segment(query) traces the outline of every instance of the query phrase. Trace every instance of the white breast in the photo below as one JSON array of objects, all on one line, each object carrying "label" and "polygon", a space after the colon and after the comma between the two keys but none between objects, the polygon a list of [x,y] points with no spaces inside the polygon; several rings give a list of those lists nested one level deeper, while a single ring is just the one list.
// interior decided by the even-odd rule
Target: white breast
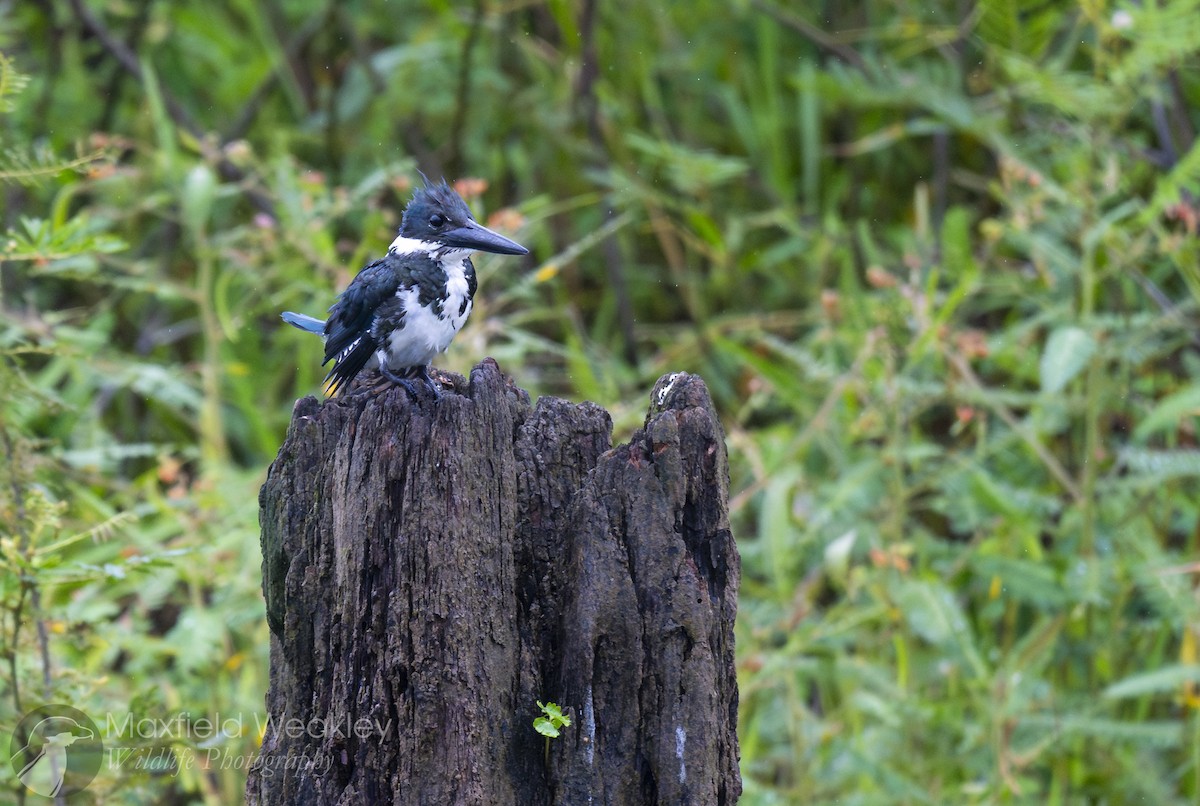
[{"label": "white breast", "polygon": [[404,327],[390,334],[387,347],[389,368],[398,371],[411,367],[428,365],[436,355],[446,350],[470,314],[472,305],[470,300],[464,262],[466,252],[446,264],[448,296],[439,315],[429,308],[421,306],[417,288],[401,288],[396,292],[405,312]]}]

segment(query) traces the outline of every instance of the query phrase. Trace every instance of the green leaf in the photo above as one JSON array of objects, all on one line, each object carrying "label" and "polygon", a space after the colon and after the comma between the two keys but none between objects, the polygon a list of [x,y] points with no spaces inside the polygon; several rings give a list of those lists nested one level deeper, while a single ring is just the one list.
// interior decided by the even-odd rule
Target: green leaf
[{"label": "green leaf", "polygon": [[217,189],[217,180],[212,170],[206,165],[201,163],[193,167],[186,176],[181,194],[181,215],[185,227],[194,239],[201,240],[209,220]]},{"label": "green leaf", "polygon": [[115,376],[115,380],[126,385],[132,390],[150,400],[156,401],[173,410],[181,412],[199,411],[203,401],[199,392],[188,383],[187,376],[182,373],[172,371],[164,366],[146,363],[132,363],[125,366],[121,372]]},{"label": "green leaf", "polygon": [[966,662],[976,677],[984,678],[989,675],[988,665],[984,660],[976,643],[975,637],[960,603],[954,593],[943,582],[917,579],[904,579],[893,591],[894,598],[913,632],[931,644],[947,650],[956,650]]},{"label": "green leaf", "polygon": [[992,556],[976,556],[971,563],[977,574],[985,580],[994,577],[1000,580],[1003,596],[1046,610],[1065,606],[1071,599],[1059,575],[1053,567],[1044,562],[1033,562],[1019,558]]},{"label": "green leaf", "polygon": [[105,444],[84,448],[62,451],[59,455],[60,459],[73,467],[100,470],[110,473],[114,471],[122,461],[133,458],[142,458],[154,456],[162,451],[162,446],[152,443],[105,443]]},{"label": "green leaf", "polygon": [[1020,726],[1058,732],[1062,736],[1087,736],[1109,741],[1124,741],[1158,747],[1172,747],[1181,744],[1184,723],[1178,720],[1151,720],[1135,722],[1084,716],[1053,714],[1038,714],[1020,719]]},{"label": "green leaf", "polygon": [[1200,682],[1200,665],[1190,664],[1178,664],[1147,672],[1132,675],[1107,687],[1103,693],[1104,698],[1115,699],[1138,697],[1149,694],[1176,693],[1184,684]]},{"label": "green leaf", "polygon": [[1095,352],[1096,344],[1092,336],[1081,328],[1067,325],[1052,332],[1046,344],[1040,363],[1041,391],[1051,394],[1061,391],[1084,367]]},{"label": "green leaf", "polygon": [[570,725],[570,719],[562,712],[561,707],[555,703],[551,702],[543,704],[538,700],[538,705],[544,715],[557,725]]},{"label": "green leaf", "polygon": [[966,620],[952,592],[944,584],[910,579],[904,583],[897,592],[897,602],[914,632],[932,644],[943,645],[952,641],[956,635],[967,630]]},{"label": "green leaf", "polygon": [[1131,448],[1120,451],[1120,458],[1131,473],[1157,481],[1164,481],[1175,478],[1200,476],[1200,451],[1192,450],[1158,451]]},{"label": "green leaf", "polygon": [[833,540],[824,549],[824,563],[831,578],[844,585],[847,579],[851,554],[857,538],[857,530],[851,529],[839,537]]},{"label": "green leaf", "polygon": [[[4,258],[10,260],[33,260],[43,264],[52,261],[56,262],[91,253],[113,253],[126,249],[126,244],[121,239],[106,233],[98,226],[93,224],[87,214],[82,212],[59,225],[50,220],[27,217],[21,217],[20,229],[12,229],[5,233],[5,241],[0,251]],[[66,267],[70,271],[87,270],[88,266],[68,263]],[[51,263],[40,271],[51,273],[55,271],[56,263]],[[92,262],[91,271],[97,266]]]},{"label": "green leaf", "polygon": [[1190,385],[1162,399],[1155,407],[1137,426],[1134,432],[1135,441],[1144,441],[1151,435],[1159,431],[1176,432],[1184,418],[1200,416],[1200,385]]},{"label": "green leaf", "polygon": [[537,701],[538,706],[544,715],[534,720],[534,727],[540,733],[548,737],[556,738],[560,735],[559,728],[570,725],[571,721],[562,711],[560,706],[553,702],[545,703]]},{"label": "green leaf", "polygon": [[690,148],[677,144],[655,140],[631,131],[626,137],[626,142],[633,148],[665,167],[667,176],[674,186],[685,194],[692,195],[706,189],[717,187],[741,176],[749,170],[746,162],[739,157],[719,154]]},{"label": "green leaf", "polygon": [[14,110],[15,106],[10,99],[20,93],[28,83],[30,77],[17,71],[14,65],[14,60],[0,52],[0,112],[6,113]]}]

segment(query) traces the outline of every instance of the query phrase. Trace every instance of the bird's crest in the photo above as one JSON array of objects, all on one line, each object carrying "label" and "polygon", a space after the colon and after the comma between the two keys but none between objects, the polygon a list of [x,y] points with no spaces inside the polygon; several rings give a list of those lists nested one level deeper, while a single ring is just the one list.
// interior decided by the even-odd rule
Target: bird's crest
[{"label": "bird's crest", "polygon": [[449,219],[456,222],[473,220],[473,216],[466,204],[454,189],[443,180],[435,185],[421,172],[425,185],[416,189],[412,199],[406,207],[402,218],[401,231],[406,230],[405,223],[420,218],[424,218],[434,211],[442,212]]}]

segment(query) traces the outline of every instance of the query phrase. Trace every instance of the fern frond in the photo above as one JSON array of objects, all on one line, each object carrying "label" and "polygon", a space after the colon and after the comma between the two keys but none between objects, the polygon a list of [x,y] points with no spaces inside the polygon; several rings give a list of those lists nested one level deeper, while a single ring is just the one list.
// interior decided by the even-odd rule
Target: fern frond
[{"label": "fern frond", "polygon": [[1120,99],[1112,86],[1082,70],[1069,70],[1054,64],[1042,65],[1017,54],[1002,54],[999,58],[1000,65],[1011,82],[1010,92],[1028,102],[1045,104],[1071,117],[1081,120],[1089,120],[1102,115],[1111,115],[1112,109],[1117,108]]},{"label": "fern frond", "polygon": [[1116,82],[1133,86],[1144,91],[1143,82],[1169,68],[1193,63],[1200,46],[1200,0],[1182,0],[1165,4],[1151,3],[1128,7],[1132,17],[1131,37],[1132,47],[1125,55],[1113,77]]},{"label": "fern frond", "polygon": [[106,161],[109,157],[108,151],[100,150],[80,154],[70,159],[62,159],[47,147],[43,145],[27,150],[16,148],[7,148],[0,152],[0,182],[7,182],[29,186],[38,184],[66,171],[84,173],[95,164]]},{"label": "fern frond", "polygon": [[1200,186],[1200,139],[1197,139],[1192,145],[1186,154],[1171,168],[1170,172],[1158,180],[1152,199],[1143,213],[1143,221],[1158,217],[1168,208],[1179,203],[1182,193],[1186,190],[1194,193]]},{"label": "fern frond", "polygon": [[20,93],[28,83],[29,77],[16,71],[12,58],[0,52],[0,113],[12,112],[14,105],[10,99]]},{"label": "fern frond", "polygon": [[1200,476],[1200,450],[1167,450],[1159,451],[1143,449],[1129,448],[1120,452],[1121,460],[1132,475],[1146,478],[1157,483],[1177,478],[1193,477]]},{"label": "fern frond", "polygon": [[992,49],[1039,59],[1043,57],[1053,41],[1055,33],[1061,28],[1063,17],[1060,10],[1053,5],[1033,0],[982,0],[979,5],[978,36]]},{"label": "fern frond", "polygon": [[132,512],[122,511],[88,529],[81,531],[52,543],[38,548],[35,553],[39,556],[53,554],[75,543],[85,540],[90,540],[102,542],[112,537],[122,525],[138,520],[138,516]]},{"label": "fern frond", "polygon": [[80,214],[57,226],[49,220],[22,217],[20,228],[8,230],[0,244],[0,256],[7,260],[25,260],[43,263],[96,253],[113,253],[127,248],[126,243],[119,238],[99,230],[91,223],[86,215]]}]

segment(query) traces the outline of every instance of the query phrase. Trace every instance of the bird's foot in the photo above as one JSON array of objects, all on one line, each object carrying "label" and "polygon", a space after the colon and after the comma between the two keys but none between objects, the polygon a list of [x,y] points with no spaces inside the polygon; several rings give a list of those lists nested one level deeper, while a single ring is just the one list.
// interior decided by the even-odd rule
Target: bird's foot
[{"label": "bird's foot", "polygon": [[431,391],[435,400],[440,400],[442,396],[442,386],[440,382],[433,379],[429,374],[429,366],[421,366],[417,372],[417,378],[425,381],[428,387]]},{"label": "bird's foot", "polygon": [[413,381],[423,381],[435,400],[441,399],[441,391],[438,385],[429,377],[427,368],[423,367],[417,371],[415,378],[406,378],[399,375],[385,365],[381,365],[379,369],[382,377],[393,384],[403,387],[414,400],[421,400],[421,394],[418,385]]}]

